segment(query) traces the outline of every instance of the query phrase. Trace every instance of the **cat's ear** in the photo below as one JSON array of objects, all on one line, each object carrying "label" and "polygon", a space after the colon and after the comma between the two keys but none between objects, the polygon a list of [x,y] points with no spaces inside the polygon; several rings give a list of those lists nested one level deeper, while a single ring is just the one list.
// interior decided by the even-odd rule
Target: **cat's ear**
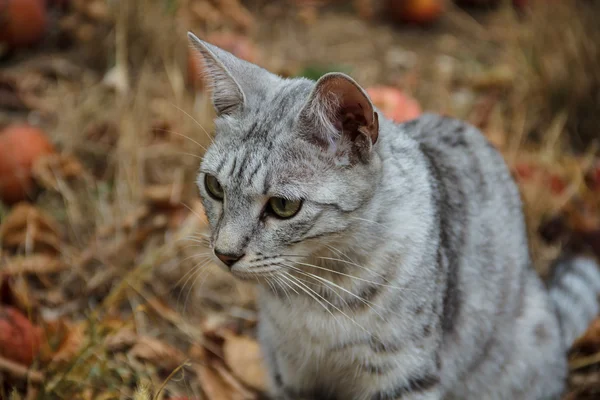
[{"label": "cat's ear", "polygon": [[203,78],[211,90],[213,105],[218,115],[231,114],[237,111],[243,107],[246,101],[246,96],[243,89],[242,79],[244,78],[243,74],[254,67],[251,63],[246,62],[236,57],[230,53],[216,46],[210,44],[199,39],[192,33],[188,31],[188,37],[192,47],[193,53],[202,66]]},{"label": "cat's ear", "polygon": [[369,151],[378,139],[379,129],[378,116],[370,99],[365,91],[350,77],[342,73],[329,73],[322,76],[318,81],[300,115],[300,123],[309,127],[313,134],[320,135],[319,139],[326,144],[335,146],[336,141],[342,138],[346,138],[356,144],[363,150]]}]

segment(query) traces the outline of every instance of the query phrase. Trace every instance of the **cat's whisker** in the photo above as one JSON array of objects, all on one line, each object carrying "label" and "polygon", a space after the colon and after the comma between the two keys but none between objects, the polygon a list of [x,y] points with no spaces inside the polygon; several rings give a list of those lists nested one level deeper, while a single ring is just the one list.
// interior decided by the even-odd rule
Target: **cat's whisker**
[{"label": "cat's whisker", "polygon": [[319,256],[318,259],[332,261],[344,263],[344,264],[354,266],[358,268],[360,268],[370,273],[374,274],[383,279],[387,282],[384,275],[367,267],[363,266],[360,265],[352,261],[348,261],[337,258],[327,257],[323,257]]},{"label": "cat's whisker", "polygon": [[210,237],[206,236],[188,236],[187,239],[191,239],[199,241],[203,243],[210,243]]},{"label": "cat's whisker", "polygon": [[[205,245],[201,244],[192,244],[194,243],[187,245],[179,247],[180,250],[185,250],[193,248],[205,250],[207,250],[207,248]],[[213,254],[212,249],[211,251],[202,253],[196,253],[195,256],[202,255],[210,256]]]},{"label": "cat's whisker", "polygon": [[160,129],[156,129],[156,131],[163,132],[171,134],[175,134],[183,137],[189,140],[200,147],[205,151],[207,150],[206,147],[205,147],[197,141],[188,136],[178,132],[172,130],[161,128]]},{"label": "cat's whisker", "polygon": [[[373,307],[381,307],[376,304],[368,301],[352,292],[349,290],[326,279],[294,267],[291,267],[298,273],[316,280],[322,282],[328,286],[337,288],[348,294],[362,302],[364,304],[382,319],[385,320],[385,318]],[[334,292],[348,307],[348,304],[342,296],[338,293],[334,291]]]},{"label": "cat's whisker", "polygon": [[367,219],[358,217],[350,217],[350,219],[358,220],[360,221],[367,222],[382,226],[382,227],[389,228],[387,225],[380,222]]},{"label": "cat's whisker", "polygon": [[[307,277],[313,280],[311,281],[303,281],[306,283],[313,284],[315,280],[317,284],[324,287],[337,295],[344,303],[346,307],[350,307],[348,303],[338,292],[333,289],[335,288],[326,284],[331,281],[329,281],[326,279],[322,278],[310,273],[289,265],[283,264],[286,267],[290,268],[299,274]],[[324,282],[326,286],[323,285]]]},{"label": "cat's whisker", "polygon": [[[307,285],[303,283],[299,282],[299,284],[300,284],[313,293],[321,299],[327,304],[332,307],[337,311],[344,316],[354,324],[365,332],[369,334],[372,333],[366,329],[354,319],[352,318],[339,308],[325,298],[321,295],[312,289]],[[334,314],[330,311],[328,307],[324,306],[327,311],[332,315]]]},{"label": "cat's whisker", "polygon": [[210,238],[211,235],[199,232],[197,232],[194,234],[189,235],[189,237],[198,238]]},{"label": "cat's whisker", "polygon": [[201,220],[202,220],[206,219],[202,216],[195,210],[185,203],[183,202],[180,204],[183,205],[185,207],[197,217]]},{"label": "cat's whisker", "polygon": [[283,291],[287,298],[289,299],[289,295],[285,287],[281,285],[280,280],[275,273],[274,275],[270,275],[270,277],[276,290],[279,290],[279,288]]},{"label": "cat's whisker", "polygon": [[289,301],[289,295],[287,291],[283,285],[281,285],[281,281],[280,278],[275,275],[272,276],[273,279],[277,284],[283,291],[286,296],[286,297]]},{"label": "cat's whisker", "polygon": [[[212,137],[199,121],[197,121],[194,117],[184,110],[176,105],[172,103],[170,104],[182,112],[198,125],[203,131],[211,142],[212,143],[214,143],[214,139]],[[200,145],[200,144],[196,142],[196,143]]]},{"label": "cat's whisker", "polygon": [[362,269],[365,269],[376,274],[380,277],[384,278],[384,275],[372,270],[369,268],[359,265],[358,263],[345,253],[331,245],[325,244],[324,246],[331,250],[335,252],[342,257],[346,259],[344,260],[337,258],[332,258],[333,261],[338,261],[347,264],[353,265],[358,267]]},{"label": "cat's whisker", "polygon": [[211,236],[204,233],[196,232],[194,233],[192,233],[186,236],[183,237],[185,238],[189,238],[187,237],[196,238],[208,238]]},{"label": "cat's whisker", "polygon": [[201,160],[204,158],[200,156],[192,153],[184,152],[177,151],[177,154],[190,156],[195,158]]},{"label": "cat's whisker", "polygon": [[[196,268],[190,268],[184,275],[179,278],[177,282],[175,282],[172,286],[173,288],[178,287],[181,283],[182,281],[186,280],[185,284],[184,282],[184,287],[187,282],[186,277],[188,280],[190,276],[198,271]],[[177,303],[179,300],[178,298]]]},{"label": "cat's whisker", "polygon": [[398,290],[402,290],[411,291],[412,289],[404,287],[400,287],[381,283],[358,277],[338,271],[323,267],[311,264],[293,261],[291,260],[285,260],[297,265],[301,265],[310,267],[314,268],[335,274],[347,277],[351,279],[354,279],[372,284],[378,286],[387,287]]},{"label": "cat's whisker", "polygon": [[193,254],[189,256],[180,261],[182,263],[190,259],[192,259],[198,257],[202,257],[199,262],[210,261],[212,261],[212,256],[209,254]]},{"label": "cat's whisker", "polygon": [[[210,261],[210,259],[206,259],[206,260],[203,259],[198,262],[191,268],[174,284],[173,283],[173,287],[176,287],[180,285],[183,279],[184,280],[189,274],[193,273],[204,266],[204,265],[198,266],[201,264]],[[180,262],[179,264],[181,264],[186,261],[189,257]]]},{"label": "cat's whisker", "polygon": [[210,243],[210,239],[206,237],[199,237],[193,236],[189,236],[187,237],[178,239],[178,241],[188,241],[203,244],[201,245],[206,245],[206,247],[209,247]]},{"label": "cat's whisker", "polygon": [[180,239],[180,240],[184,240],[202,244],[206,243],[207,239],[205,238],[188,237]]},{"label": "cat's whisker", "polygon": [[330,309],[314,295],[320,296],[306,285],[293,276],[286,272],[284,272],[281,276],[296,286],[311,297],[333,317],[335,321],[339,324],[339,320],[337,318]]},{"label": "cat's whisker", "polygon": [[277,290],[273,285],[268,275],[266,275],[264,276],[265,280],[273,292],[274,293],[278,292],[277,291]]},{"label": "cat's whisker", "polygon": [[184,240],[190,238],[194,238],[199,239],[204,238],[209,236],[203,236],[195,234],[189,234],[189,235],[182,237],[181,237],[176,240]]},{"label": "cat's whisker", "polygon": [[194,290],[196,283],[198,279],[202,274],[203,271],[204,273],[204,278],[201,283],[198,289],[200,289],[212,271],[209,269],[202,269],[202,267],[199,268],[200,273],[197,274],[189,288],[188,293],[184,302],[184,307],[183,314],[185,315],[187,311],[187,306],[190,294],[191,294],[192,290]]},{"label": "cat's whisker", "polygon": [[335,252],[342,257],[344,257],[349,261],[355,262],[351,259],[351,258],[340,250],[334,247],[333,245],[325,244],[324,246],[328,248],[330,250]]},{"label": "cat's whisker", "polygon": [[183,250],[191,248],[200,248],[205,249],[208,247],[203,244],[192,244],[188,245],[180,247],[181,250]]},{"label": "cat's whisker", "polygon": [[[281,283],[282,284],[286,286],[296,294],[299,295],[299,293],[296,289],[291,286],[278,275],[277,276],[277,277]],[[288,294],[288,300],[290,299]]]},{"label": "cat's whisker", "polygon": [[388,281],[384,275],[375,271],[374,271],[369,268],[362,266],[358,264],[347,255],[340,250],[330,245],[325,244],[326,247],[340,255],[346,258],[346,260],[344,260],[336,258],[331,258],[332,261],[336,261],[356,266],[362,269],[365,269],[381,278],[386,282],[388,282]]},{"label": "cat's whisker", "polygon": [[[207,270],[202,268],[209,263],[207,261],[203,263],[201,262],[197,264],[192,268],[189,270],[192,272],[191,274],[187,273],[188,278],[186,279],[178,296],[177,301],[178,305],[180,302],[181,296],[188,284],[191,278],[192,279],[193,277],[193,282],[191,286],[190,287],[190,292],[199,274],[200,275],[203,271]],[[189,290],[188,292],[188,296],[186,296],[186,300],[187,302],[187,297],[189,297]]]}]

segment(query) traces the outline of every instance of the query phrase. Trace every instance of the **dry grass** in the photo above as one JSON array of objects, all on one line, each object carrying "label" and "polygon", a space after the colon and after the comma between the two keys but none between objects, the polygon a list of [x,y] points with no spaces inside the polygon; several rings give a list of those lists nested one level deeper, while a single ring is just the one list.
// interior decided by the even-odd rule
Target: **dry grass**
[{"label": "dry grass", "polygon": [[598,141],[598,127],[600,122],[597,111],[600,106],[600,55],[600,27],[597,22],[597,17],[600,13],[600,3],[593,1],[577,1],[575,7],[568,2],[560,2],[555,5],[538,5],[532,17],[532,21],[521,29],[515,48],[522,60],[519,75],[523,78],[518,82],[522,85],[518,106],[529,105],[528,129],[534,138],[543,141],[544,137],[543,133],[548,129],[548,123],[553,117],[562,113],[566,114],[565,129],[566,136],[565,144],[573,146],[577,151],[585,151],[594,141]]},{"label": "dry grass", "polygon": [[[85,171],[71,180],[57,173],[54,188],[43,191],[35,200],[35,207],[47,215],[34,217],[45,234],[27,232],[22,246],[10,247],[3,236],[0,273],[11,266],[22,271],[9,277],[11,303],[31,313],[55,343],[47,357],[33,364],[34,375],[0,368],[0,398],[8,398],[9,386],[17,387],[11,398],[134,399],[166,398],[178,395],[214,399],[223,381],[242,398],[256,397],[251,388],[233,378],[222,358],[223,330],[252,336],[256,320],[252,289],[236,282],[210,265],[197,269],[204,261],[201,233],[206,229],[197,201],[193,178],[204,149],[210,142],[212,115],[205,95],[192,92],[186,80],[187,45],[185,31],[192,28],[200,37],[217,30],[236,29],[261,42],[261,65],[291,75],[307,65],[347,66],[362,84],[396,84],[417,97],[425,109],[452,114],[478,125],[497,143],[514,169],[530,164],[563,180],[567,187],[558,193],[544,177],[521,179],[536,265],[541,274],[562,246],[543,242],[537,231],[549,216],[566,213],[572,222],[580,213],[573,200],[580,199],[594,209],[600,209],[600,195],[592,194],[582,179],[595,154],[587,141],[587,154],[576,158],[564,148],[565,138],[599,135],[596,121],[600,108],[597,96],[600,72],[598,31],[590,12],[561,3],[561,11],[536,12],[531,19],[520,22],[510,10],[498,10],[486,22],[454,9],[436,29],[398,29],[386,23],[370,24],[347,11],[321,10],[315,20],[300,18],[293,9],[268,2],[251,2],[254,21],[233,1],[180,1],[178,12],[169,1],[140,0],[135,2],[119,2],[95,33],[103,39],[80,44],[72,52],[57,51],[53,64],[43,68],[73,72],[49,80],[38,63],[25,60],[5,70],[34,88],[40,113],[0,113],[0,123],[34,117],[44,126],[63,154],[81,161]],[[572,376],[573,399],[600,389],[600,362],[587,359]],[[39,255],[57,258],[67,269],[49,271],[25,265],[23,261]],[[547,44],[559,42],[556,35],[569,40],[558,49]],[[2,205],[0,215],[4,224],[10,209]],[[47,250],[53,239],[60,243],[57,250]]]}]

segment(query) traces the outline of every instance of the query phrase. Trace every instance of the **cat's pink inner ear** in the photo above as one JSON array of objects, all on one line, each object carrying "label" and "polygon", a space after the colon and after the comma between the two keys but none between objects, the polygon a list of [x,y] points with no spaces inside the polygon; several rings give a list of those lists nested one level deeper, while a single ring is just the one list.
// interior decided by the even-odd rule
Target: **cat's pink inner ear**
[{"label": "cat's pink inner ear", "polygon": [[348,136],[351,140],[355,140],[359,135],[364,135],[368,137],[373,145],[377,142],[379,127],[377,114],[374,111],[373,105],[365,91],[354,81],[349,77],[343,74],[327,74],[319,80],[318,85],[319,96],[325,99],[325,103],[328,109],[329,117],[334,126],[344,135]]}]

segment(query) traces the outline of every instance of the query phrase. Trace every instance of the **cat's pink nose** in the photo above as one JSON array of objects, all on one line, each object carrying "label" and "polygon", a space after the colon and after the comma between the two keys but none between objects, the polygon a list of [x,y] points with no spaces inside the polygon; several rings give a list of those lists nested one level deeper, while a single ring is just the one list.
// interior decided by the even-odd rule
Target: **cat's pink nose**
[{"label": "cat's pink nose", "polygon": [[232,266],[244,256],[244,254],[239,255],[233,254],[228,254],[220,253],[219,251],[215,250],[215,255],[227,266],[231,268]]}]

